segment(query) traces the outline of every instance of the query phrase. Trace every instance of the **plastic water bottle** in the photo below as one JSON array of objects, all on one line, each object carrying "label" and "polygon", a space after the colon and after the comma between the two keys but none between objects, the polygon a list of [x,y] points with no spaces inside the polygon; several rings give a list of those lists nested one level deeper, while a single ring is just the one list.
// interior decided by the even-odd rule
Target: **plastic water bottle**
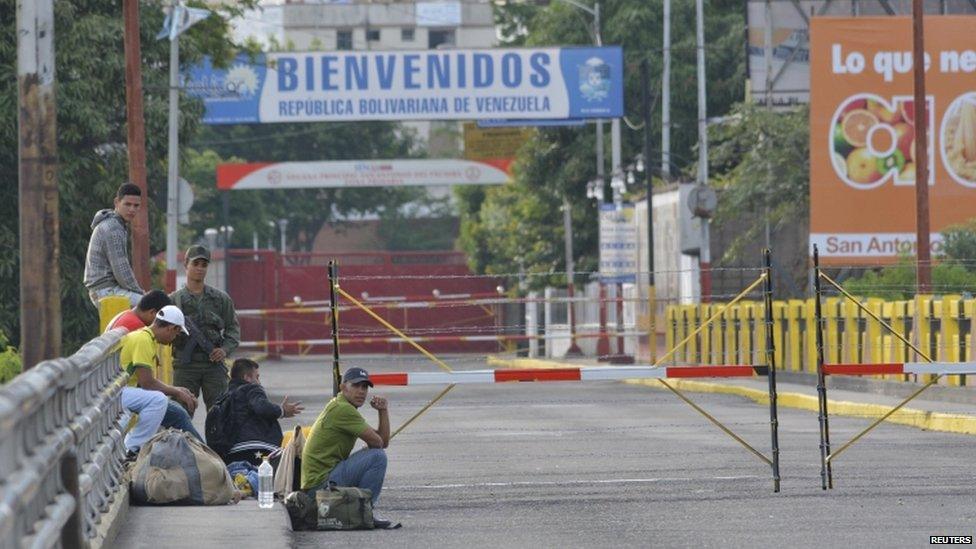
[{"label": "plastic water bottle", "polygon": [[258,469],[259,484],[258,489],[258,504],[260,508],[272,508],[274,504],[273,468],[269,462],[267,456],[264,456],[262,463]]}]

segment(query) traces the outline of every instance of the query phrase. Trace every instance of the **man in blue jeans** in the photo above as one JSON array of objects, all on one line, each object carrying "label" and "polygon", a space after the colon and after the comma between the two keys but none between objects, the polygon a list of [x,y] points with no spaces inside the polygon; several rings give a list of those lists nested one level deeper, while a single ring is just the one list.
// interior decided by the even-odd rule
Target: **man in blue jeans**
[{"label": "man in blue jeans", "polygon": [[[202,442],[202,438],[192,425],[189,414],[179,405],[165,398],[172,397],[191,409],[196,408],[196,398],[185,388],[172,386],[155,378],[154,371],[159,368],[158,344],[170,345],[178,333],[186,333],[185,319],[181,311],[173,305],[166,305],[157,311],[150,325],[129,333],[122,340],[120,355],[120,366],[130,374],[129,387],[123,389],[123,406],[129,410],[139,413],[142,420],[147,408],[153,415],[153,422],[159,421],[162,426],[176,428],[187,432]],[[130,454],[134,454],[138,447],[130,438],[126,443]],[[143,431],[150,436],[156,431],[147,425]],[[160,397],[166,399],[164,409]]]},{"label": "man in blue jeans", "polygon": [[[138,414],[138,421],[126,436],[124,441],[127,451],[133,455],[162,427],[173,427],[190,433],[202,441],[200,436],[193,426],[190,417],[183,407],[170,399],[160,390],[147,390],[148,385],[152,385],[154,381],[147,381],[147,387],[128,386],[122,389],[121,400],[125,413],[119,424],[124,427],[129,423],[130,414]],[[117,315],[109,322],[106,331],[120,327],[125,328],[131,333],[152,325],[158,313],[165,307],[171,305],[171,301],[167,294],[158,290],[152,290],[144,295],[136,306]]]},{"label": "man in blue jeans", "polygon": [[[369,390],[373,385],[366,370],[354,367],[347,370],[341,379],[340,393],[330,401],[317,419],[302,454],[301,487],[313,497],[316,491],[332,484],[371,490],[374,507],[378,500],[385,477],[387,462],[385,450],[390,440],[390,426],[387,399],[374,395],[370,401],[370,406],[378,411],[378,427],[374,429],[368,425],[358,409],[365,404]],[[364,441],[367,447],[351,454],[357,439]],[[390,521],[374,519],[376,526],[381,528],[390,527]]]}]

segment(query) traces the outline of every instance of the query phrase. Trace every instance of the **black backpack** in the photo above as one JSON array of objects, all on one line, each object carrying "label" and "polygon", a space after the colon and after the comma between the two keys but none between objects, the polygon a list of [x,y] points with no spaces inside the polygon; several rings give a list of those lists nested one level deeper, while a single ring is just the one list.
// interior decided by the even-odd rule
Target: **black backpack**
[{"label": "black backpack", "polygon": [[233,391],[228,391],[219,397],[207,413],[205,424],[205,436],[207,445],[223,458],[228,454],[233,444],[236,428],[233,410]]}]

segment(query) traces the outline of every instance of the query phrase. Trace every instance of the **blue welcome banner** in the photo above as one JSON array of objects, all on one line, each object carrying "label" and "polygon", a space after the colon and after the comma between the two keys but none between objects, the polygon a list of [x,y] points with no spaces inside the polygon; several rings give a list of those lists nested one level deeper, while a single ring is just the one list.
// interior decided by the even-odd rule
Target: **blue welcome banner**
[{"label": "blue welcome banner", "polygon": [[205,101],[204,123],[217,124],[373,120],[531,119],[550,120],[622,117],[623,113],[623,59],[621,47],[553,48],[368,52],[358,51],[277,53],[238,57],[226,70],[213,67],[209,59],[191,69],[184,82],[187,93]]}]

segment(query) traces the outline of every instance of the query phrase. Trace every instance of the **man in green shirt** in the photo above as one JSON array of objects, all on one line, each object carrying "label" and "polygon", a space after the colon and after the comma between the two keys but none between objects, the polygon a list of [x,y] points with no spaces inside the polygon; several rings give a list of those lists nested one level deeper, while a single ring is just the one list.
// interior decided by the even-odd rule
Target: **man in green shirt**
[{"label": "man in green shirt", "polygon": [[188,249],[185,256],[186,276],[186,286],[170,295],[173,302],[186,315],[189,335],[182,334],[173,342],[174,369],[174,385],[187,388],[195,397],[202,392],[206,410],[210,409],[218,397],[226,391],[228,386],[228,373],[224,360],[239,346],[240,328],[233,302],[227,294],[204,283],[211,257],[208,248],[196,244]]},{"label": "man in green shirt", "polygon": [[[387,459],[384,449],[389,445],[390,429],[387,399],[374,395],[370,401],[370,406],[378,411],[379,421],[377,430],[370,427],[358,410],[366,401],[369,388],[373,386],[365,369],[353,367],[347,370],[342,378],[340,393],[330,401],[317,419],[302,454],[301,485],[313,498],[315,491],[326,487],[331,483],[341,486],[351,486],[371,490],[373,505],[377,502],[385,478]],[[367,447],[350,455],[357,439],[363,440]]]}]

